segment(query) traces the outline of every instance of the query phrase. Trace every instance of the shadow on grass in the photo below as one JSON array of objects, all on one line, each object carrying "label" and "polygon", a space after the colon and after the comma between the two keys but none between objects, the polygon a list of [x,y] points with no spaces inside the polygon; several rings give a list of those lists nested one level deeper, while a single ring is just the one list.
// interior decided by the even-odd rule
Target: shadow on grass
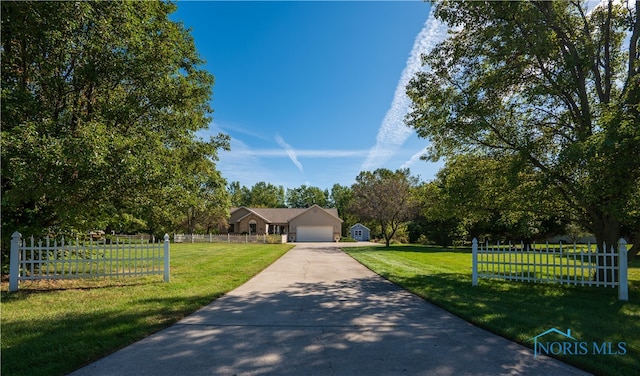
[{"label": "shadow on grass", "polygon": [[[562,356],[561,359],[597,374],[610,375],[640,374],[640,304],[640,281],[630,280],[628,302],[618,301],[618,288],[603,288],[501,281],[481,279],[478,287],[472,287],[470,273],[422,273],[414,271],[417,265],[413,264],[410,270],[385,266],[380,268],[383,277],[413,292],[440,307],[474,324],[507,338],[513,339],[528,347],[532,347],[531,338],[553,327],[563,330],[570,329],[573,335],[581,341],[602,343],[607,342],[626,342],[627,354],[615,355]],[[436,247],[403,246],[389,249],[388,257],[392,265],[395,251],[401,252],[436,253],[440,252],[457,253],[470,253],[464,250],[448,250]],[[631,267],[637,267],[638,262],[634,261]],[[368,251],[359,249],[355,253]],[[423,260],[443,260],[427,258]],[[431,269],[425,265],[425,270]]]},{"label": "shadow on grass", "polygon": [[[133,300],[132,305],[137,305],[136,310],[124,311],[111,307],[94,312],[51,317],[43,317],[36,320],[18,319],[2,325],[3,340],[1,375],[64,375],[86,364],[169,326],[197,308],[209,302],[222,294],[214,296],[210,294],[185,298],[170,298]],[[19,299],[16,294],[3,294],[2,300]],[[6,345],[7,338],[13,338],[13,343]]]}]

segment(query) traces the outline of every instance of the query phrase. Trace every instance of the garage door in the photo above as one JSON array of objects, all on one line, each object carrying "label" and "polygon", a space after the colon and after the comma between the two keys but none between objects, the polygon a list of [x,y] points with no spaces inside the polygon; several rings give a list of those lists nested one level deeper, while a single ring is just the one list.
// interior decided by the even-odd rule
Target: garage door
[{"label": "garage door", "polygon": [[297,229],[296,240],[299,242],[333,242],[333,226],[298,226]]}]

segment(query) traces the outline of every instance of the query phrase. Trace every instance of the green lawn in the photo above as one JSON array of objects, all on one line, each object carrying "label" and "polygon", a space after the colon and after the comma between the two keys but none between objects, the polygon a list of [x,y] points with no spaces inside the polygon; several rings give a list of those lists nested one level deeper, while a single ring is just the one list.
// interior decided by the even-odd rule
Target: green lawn
[{"label": "green lawn", "polygon": [[194,244],[172,244],[171,249],[171,283],[162,283],[162,276],[139,278],[87,280],[25,284],[18,293],[8,293],[6,283],[2,287],[1,304],[2,356],[1,375],[63,375],[170,325],[227,292],[242,284],[276,260],[293,246],[285,244],[260,245]]},{"label": "green lawn", "polygon": [[422,246],[398,246],[387,248],[375,247],[344,248],[347,253],[380,275],[445,309],[481,327],[530,347],[534,344],[529,339],[553,327],[563,331],[571,328],[572,335],[581,341],[615,343],[626,342],[627,353],[623,355],[576,355],[562,356],[562,360],[593,373],[603,375],[625,375],[640,374],[640,259],[631,263],[629,273],[629,302],[617,301],[617,289],[499,281],[481,279],[478,287],[471,287],[471,251]]}]

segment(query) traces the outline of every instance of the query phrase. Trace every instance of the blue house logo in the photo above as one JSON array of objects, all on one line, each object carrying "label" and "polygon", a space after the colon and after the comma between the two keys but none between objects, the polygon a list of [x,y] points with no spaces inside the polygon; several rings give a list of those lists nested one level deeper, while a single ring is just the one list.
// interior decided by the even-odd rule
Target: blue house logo
[{"label": "blue house logo", "polygon": [[[553,333],[557,334],[571,340],[576,341],[578,340],[571,335],[571,330],[567,329],[566,333],[559,330],[555,328],[551,328],[546,331],[528,340],[534,342],[534,357],[535,359],[542,348],[543,353],[549,354],[550,346],[551,345],[555,343],[559,344],[562,342],[546,342],[539,341],[539,339],[549,334]],[[558,355],[553,352],[553,349],[551,349],[551,353]],[[564,346],[561,347],[564,349]],[[566,342],[561,343],[563,344]]]},{"label": "blue house logo", "polygon": [[[564,332],[556,328],[551,328],[529,339],[528,341],[533,341],[534,345],[534,358],[537,358],[537,354],[554,355],[624,355],[627,353],[626,342],[620,342],[616,343],[608,342],[592,342],[580,341],[573,336],[570,329]],[[555,334],[554,339],[559,337],[562,339],[550,341],[546,341],[542,338],[551,334]]]}]

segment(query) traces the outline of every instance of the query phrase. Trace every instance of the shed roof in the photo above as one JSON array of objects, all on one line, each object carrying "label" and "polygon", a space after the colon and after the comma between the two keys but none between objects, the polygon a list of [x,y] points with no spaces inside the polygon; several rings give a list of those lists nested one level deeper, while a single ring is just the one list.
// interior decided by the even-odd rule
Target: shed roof
[{"label": "shed roof", "polygon": [[365,229],[370,230],[369,228],[360,223],[356,223],[356,224],[350,227],[350,229],[352,229],[356,227],[360,227]]}]

